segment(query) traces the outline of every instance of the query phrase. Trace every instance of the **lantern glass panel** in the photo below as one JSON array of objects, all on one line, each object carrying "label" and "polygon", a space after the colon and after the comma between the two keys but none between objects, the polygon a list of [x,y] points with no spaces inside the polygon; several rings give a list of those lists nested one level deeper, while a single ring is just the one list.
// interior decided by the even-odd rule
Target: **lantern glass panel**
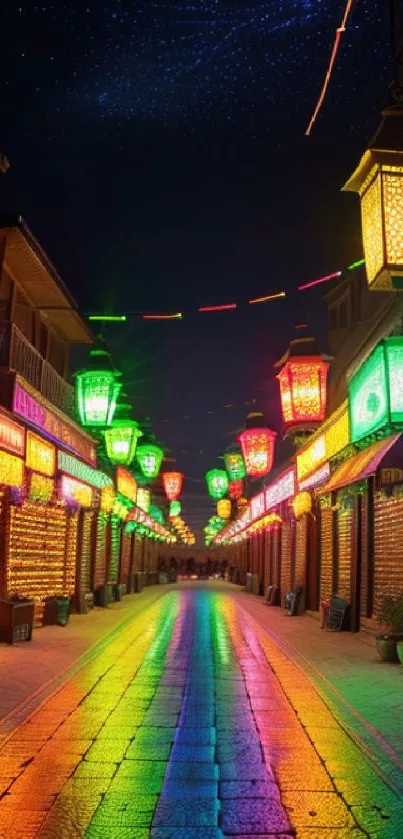
[{"label": "lantern glass panel", "polygon": [[142,472],[145,477],[149,479],[153,479],[157,477],[159,472],[163,456],[163,450],[155,444],[139,444],[137,448],[137,458]]},{"label": "lantern glass panel", "polygon": [[349,387],[349,393],[351,424],[351,435],[352,443],[380,428],[387,423],[389,415],[389,404],[387,375],[383,345],[378,345],[351,380]]},{"label": "lantern glass panel", "polygon": [[382,202],[381,181],[380,170],[374,175],[373,173],[371,182],[361,197],[361,210],[363,242],[367,275],[369,286],[373,283],[378,274],[382,268],[384,260],[383,235]]},{"label": "lantern glass panel", "polygon": [[241,453],[229,452],[224,455],[224,461],[225,465],[230,481],[236,481],[245,479],[246,471],[244,461]]},{"label": "lantern glass panel", "polygon": [[320,422],[324,420],[326,405],[326,391],[327,363],[319,359],[304,359],[288,361],[284,367],[278,375],[283,416],[285,424],[299,423]]}]

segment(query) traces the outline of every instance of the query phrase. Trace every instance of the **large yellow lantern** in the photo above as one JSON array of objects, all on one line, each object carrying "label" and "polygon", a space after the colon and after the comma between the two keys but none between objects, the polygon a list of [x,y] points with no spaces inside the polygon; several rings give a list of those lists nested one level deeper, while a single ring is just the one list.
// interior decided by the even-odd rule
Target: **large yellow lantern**
[{"label": "large yellow lantern", "polygon": [[371,289],[383,291],[388,290],[403,290],[403,108],[389,108],[382,112],[383,120],[369,147],[365,152],[357,168],[344,186],[342,190],[356,192],[360,195],[363,244],[368,284]]}]

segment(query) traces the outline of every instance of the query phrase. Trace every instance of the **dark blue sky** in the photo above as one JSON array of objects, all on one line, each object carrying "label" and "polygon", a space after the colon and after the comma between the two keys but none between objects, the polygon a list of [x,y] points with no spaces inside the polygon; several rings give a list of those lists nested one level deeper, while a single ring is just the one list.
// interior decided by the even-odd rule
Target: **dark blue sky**
[{"label": "dark blue sky", "polygon": [[[21,211],[84,310],[195,310],[199,305],[247,299],[282,288],[292,292],[298,284],[344,266],[362,255],[356,199],[338,192],[375,127],[391,74],[388,37],[387,3],[382,0],[360,0],[355,3],[324,108],[309,140],[303,134],[319,92],[345,0],[234,0],[73,2],[38,5],[6,2],[2,15],[0,147],[13,164],[0,186],[1,209]],[[192,315],[182,322],[149,324],[134,320],[107,333],[117,365],[124,370],[136,416],[151,415],[160,440],[177,455],[177,463],[189,476],[187,492],[203,492],[202,478],[244,420],[245,402],[255,395],[279,431],[278,390],[273,382],[271,364],[282,352],[303,306],[315,333],[324,335],[323,315],[316,295],[289,294],[288,300],[220,315]],[[193,517],[195,505],[190,500],[183,510]],[[236,402],[236,409],[218,407]]]}]

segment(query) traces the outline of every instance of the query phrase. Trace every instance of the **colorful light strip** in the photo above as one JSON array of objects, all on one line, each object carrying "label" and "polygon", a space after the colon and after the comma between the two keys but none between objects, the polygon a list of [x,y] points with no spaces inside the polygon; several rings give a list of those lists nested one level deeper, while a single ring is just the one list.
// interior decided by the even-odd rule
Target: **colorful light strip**
[{"label": "colorful light strip", "polygon": [[202,313],[207,312],[223,311],[228,310],[232,310],[237,309],[237,305],[236,303],[232,303],[230,304],[226,304],[214,306],[200,307],[199,307],[197,311]]},{"label": "colorful light strip", "polygon": [[329,62],[324,81],[315,109],[307,128],[305,134],[309,136],[325,98],[330,81],[333,69],[336,59],[342,35],[346,30],[347,20],[353,4],[353,0],[347,0],[340,27],[336,31],[335,38]]},{"label": "colorful light strip", "polygon": [[348,266],[346,270],[353,270],[365,264],[365,259],[363,258],[359,260],[355,262],[354,262]]},{"label": "colorful light strip", "polygon": [[248,301],[248,304],[257,304],[285,297],[286,296],[286,292],[284,291],[280,291],[282,292],[277,292],[269,295],[258,298],[252,299]]},{"label": "colorful light strip", "polygon": [[181,312],[169,314],[146,314],[142,315],[142,320],[163,320],[182,319],[183,316]]},{"label": "colorful light strip", "polygon": [[88,320],[98,322],[98,321],[105,322],[126,322],[127,320],[126,315],[89,315]]},{"label": "colorful light strip", "polygon": [[302,291],[326,282],[340,277],[343,271],[339,270],[316,280],[310,282],[297,287],[297,291]]}]

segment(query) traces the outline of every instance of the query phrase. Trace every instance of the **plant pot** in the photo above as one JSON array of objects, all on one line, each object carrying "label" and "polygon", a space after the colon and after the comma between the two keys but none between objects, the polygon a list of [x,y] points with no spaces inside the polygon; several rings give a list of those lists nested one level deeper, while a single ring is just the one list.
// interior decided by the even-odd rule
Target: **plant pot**
[{"label": "plant pot", "polygon": [[392,662],[396,663],[399,661],[397,651],[397,642],[403,640],[402,636],[390,635],[376,636],[376,643],[377,651],[382,661]]},{"label": "plant pot", "polygon": [[398,641],[397,642],[397,655],[401,665],[403,665],[403,641],[402,639]]}]

